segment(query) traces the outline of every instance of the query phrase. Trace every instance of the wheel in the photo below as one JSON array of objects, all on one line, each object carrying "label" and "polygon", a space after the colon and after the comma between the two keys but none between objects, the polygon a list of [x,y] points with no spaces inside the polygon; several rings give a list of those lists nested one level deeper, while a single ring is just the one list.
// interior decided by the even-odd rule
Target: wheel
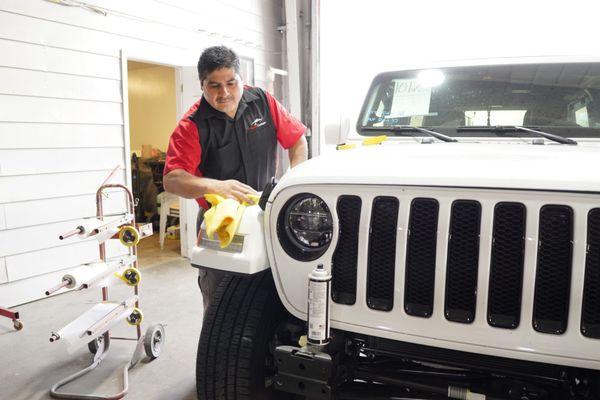
[{"label": "wheel", "polygon": [[272,387],[272,378],[274,371],[272,352],[275,346],[277,328],[291,317],[284,308],[279,300],[270,270],[250,276],[226,276],[219,285],[212,302],[204,318],[197,354],[196,369],[197,394],[199,399],[208,400],[244,400],[290,398],[287,394],[275,391]]},{"label": "wheel", "polygon": [[15,330],[19,331],[23,329],[24,325],[23,324],[20,320],[14,320],[13,322],[13,326]]},{"label": "wheel", "polygon": [[89,351],[93,354],[96,354],[99,350],[102,351],[104,347],[104,336],[102,335],[87,343]]},{"label": "wheel", "polygon": [[144,347],[146,355],[152,360],[157,358],[161,353],[163,344],[165,340],[165,335],[164,326],[161,324],[154,324],[148,328],[145,334],[144,339]]},{"label": "wheel", "polygon": [[137,326],[141,324],[143,319],[143,315],[142,311],[138,308],[137,307],[132,310],[131,314],[127,317],[127,321],[130,325]]}]

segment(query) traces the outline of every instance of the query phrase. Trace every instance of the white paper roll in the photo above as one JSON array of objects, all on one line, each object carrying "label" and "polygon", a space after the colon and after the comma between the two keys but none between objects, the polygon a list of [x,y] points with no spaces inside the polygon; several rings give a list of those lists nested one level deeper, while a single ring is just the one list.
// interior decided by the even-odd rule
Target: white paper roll
[{"label": "white paper roll", "polygon": [[101,232],[93,236],[99,243],[102,243],[110,238],[119,232],[119,228],[118,227],[114,227],[109,229],[101,231]]},{"label": "white paper roll", "polygon": [[[73,321],[55,333],[60,337],[60,341],[67,343],[67,351],[71,353],[80,347],[86,344],[126,319],[131,314],[138,296],[133,296],[125,301],[120,303],[116,302],[106,302],[97,304]],[[88,335],[86,331],[104,319],[105,321],[101,324],[101,328],[94,332],[93,335]]]},{"label": "white paper roll", "polygon": [[83,265],[79,267],[67,274],[62,277],[62,280],[68,280],[71,282],[66,288],[70,289],[78,287],[85,283],[90,281],[93,278],[104,273],[109,269],[107,264],[102,262],[97,262],[99,263],[94,263]]},{"label": "white paper roll", "polygon": [[89,235],[93,230],[102,225],[106,223],[105,222],[101,220],[96,218],[91,218],[93,219],[87,219],[82,222],[78,227],[82,227],[82,231],[79,234],[80,237],[85,237]]}]

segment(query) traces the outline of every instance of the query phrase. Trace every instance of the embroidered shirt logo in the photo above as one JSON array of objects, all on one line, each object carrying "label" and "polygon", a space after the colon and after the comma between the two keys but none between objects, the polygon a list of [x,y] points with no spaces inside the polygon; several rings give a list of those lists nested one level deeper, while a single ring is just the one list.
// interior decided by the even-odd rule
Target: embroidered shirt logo
[{"label": "embroidered shirt logo", "polygon": [[258,128],[266,124],[266,122],[261,118],[256,118],[249,126],[247,130],[250,131],[254,131]]}]

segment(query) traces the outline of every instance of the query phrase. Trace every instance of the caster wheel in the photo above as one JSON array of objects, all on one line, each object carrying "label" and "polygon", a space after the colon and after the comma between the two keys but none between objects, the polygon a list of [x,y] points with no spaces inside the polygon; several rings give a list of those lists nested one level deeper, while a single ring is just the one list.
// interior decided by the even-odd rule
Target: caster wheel
[{"label": "caster wheel", "polygon": [[126,320],[130,325],[137,326],[141,324],[143,319],[143,315],[141,310],[137,307],[133,309],[132,313],[128,316]]},{"label": "caster wheel", "polygon": [[88,343],[88,348],[91,353],[94,354],[98,353],[98,351],[103,351],[104,347],[104,337],[100,336],[95,339],[89,342]]},{"label": "caster wheel", "polygon": [[140,235],[136,228],[128,225],[129,226],[124,226],[120,228],[118,236],[121,243],[125,246],[130,247],[134,246],[138,244],[140,239]]},{"label": "caster wheel", "polygon": [[146,332],[144,338],[144,347],[146,355],[152,360],[157,358],[160,354],[165,340],[165,335],[164,326],[161,324],[156,324],[149,327]]},{"label": "caster wheel", "polygon": [[18,320],[15,320],[13,323],[14,329],[18,331],[22,330],[24,326],[22,322]]}]

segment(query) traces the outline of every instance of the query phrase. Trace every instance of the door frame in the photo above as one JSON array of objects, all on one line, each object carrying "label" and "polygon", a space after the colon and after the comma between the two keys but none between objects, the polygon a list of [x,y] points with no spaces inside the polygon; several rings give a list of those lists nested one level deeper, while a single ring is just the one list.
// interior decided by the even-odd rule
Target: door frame
[{"label": "door frame", "polygon": [[[175,55],[172,59],[180,61],[176,63],[165,62],[165,57],[157,57],[147,54],[137,54],[126,49],[121,49],[120,53],[121,63],[121,77],[123,124],[124,161],[127,187],[132,190],[131,163],[131,159],[130,155],[131,151],[130,134],[128,80],[128,61],[134,61],[169,67],[174,68],[176,74],[174,90],[176,94],[176,110],[178,120],[183,115],[182,94],[181,69],[188,66],[189,61],[182,57]],[[189,234],[188,229],[188,223],[181,223],[181,222],[190,220],[189,202],[187,205],[185,199],[180,198],[180,220],[181,256],[188,258],[191,251],[188,238]],[[193,224],[193,235],[195,239],[195,224]]]}]

